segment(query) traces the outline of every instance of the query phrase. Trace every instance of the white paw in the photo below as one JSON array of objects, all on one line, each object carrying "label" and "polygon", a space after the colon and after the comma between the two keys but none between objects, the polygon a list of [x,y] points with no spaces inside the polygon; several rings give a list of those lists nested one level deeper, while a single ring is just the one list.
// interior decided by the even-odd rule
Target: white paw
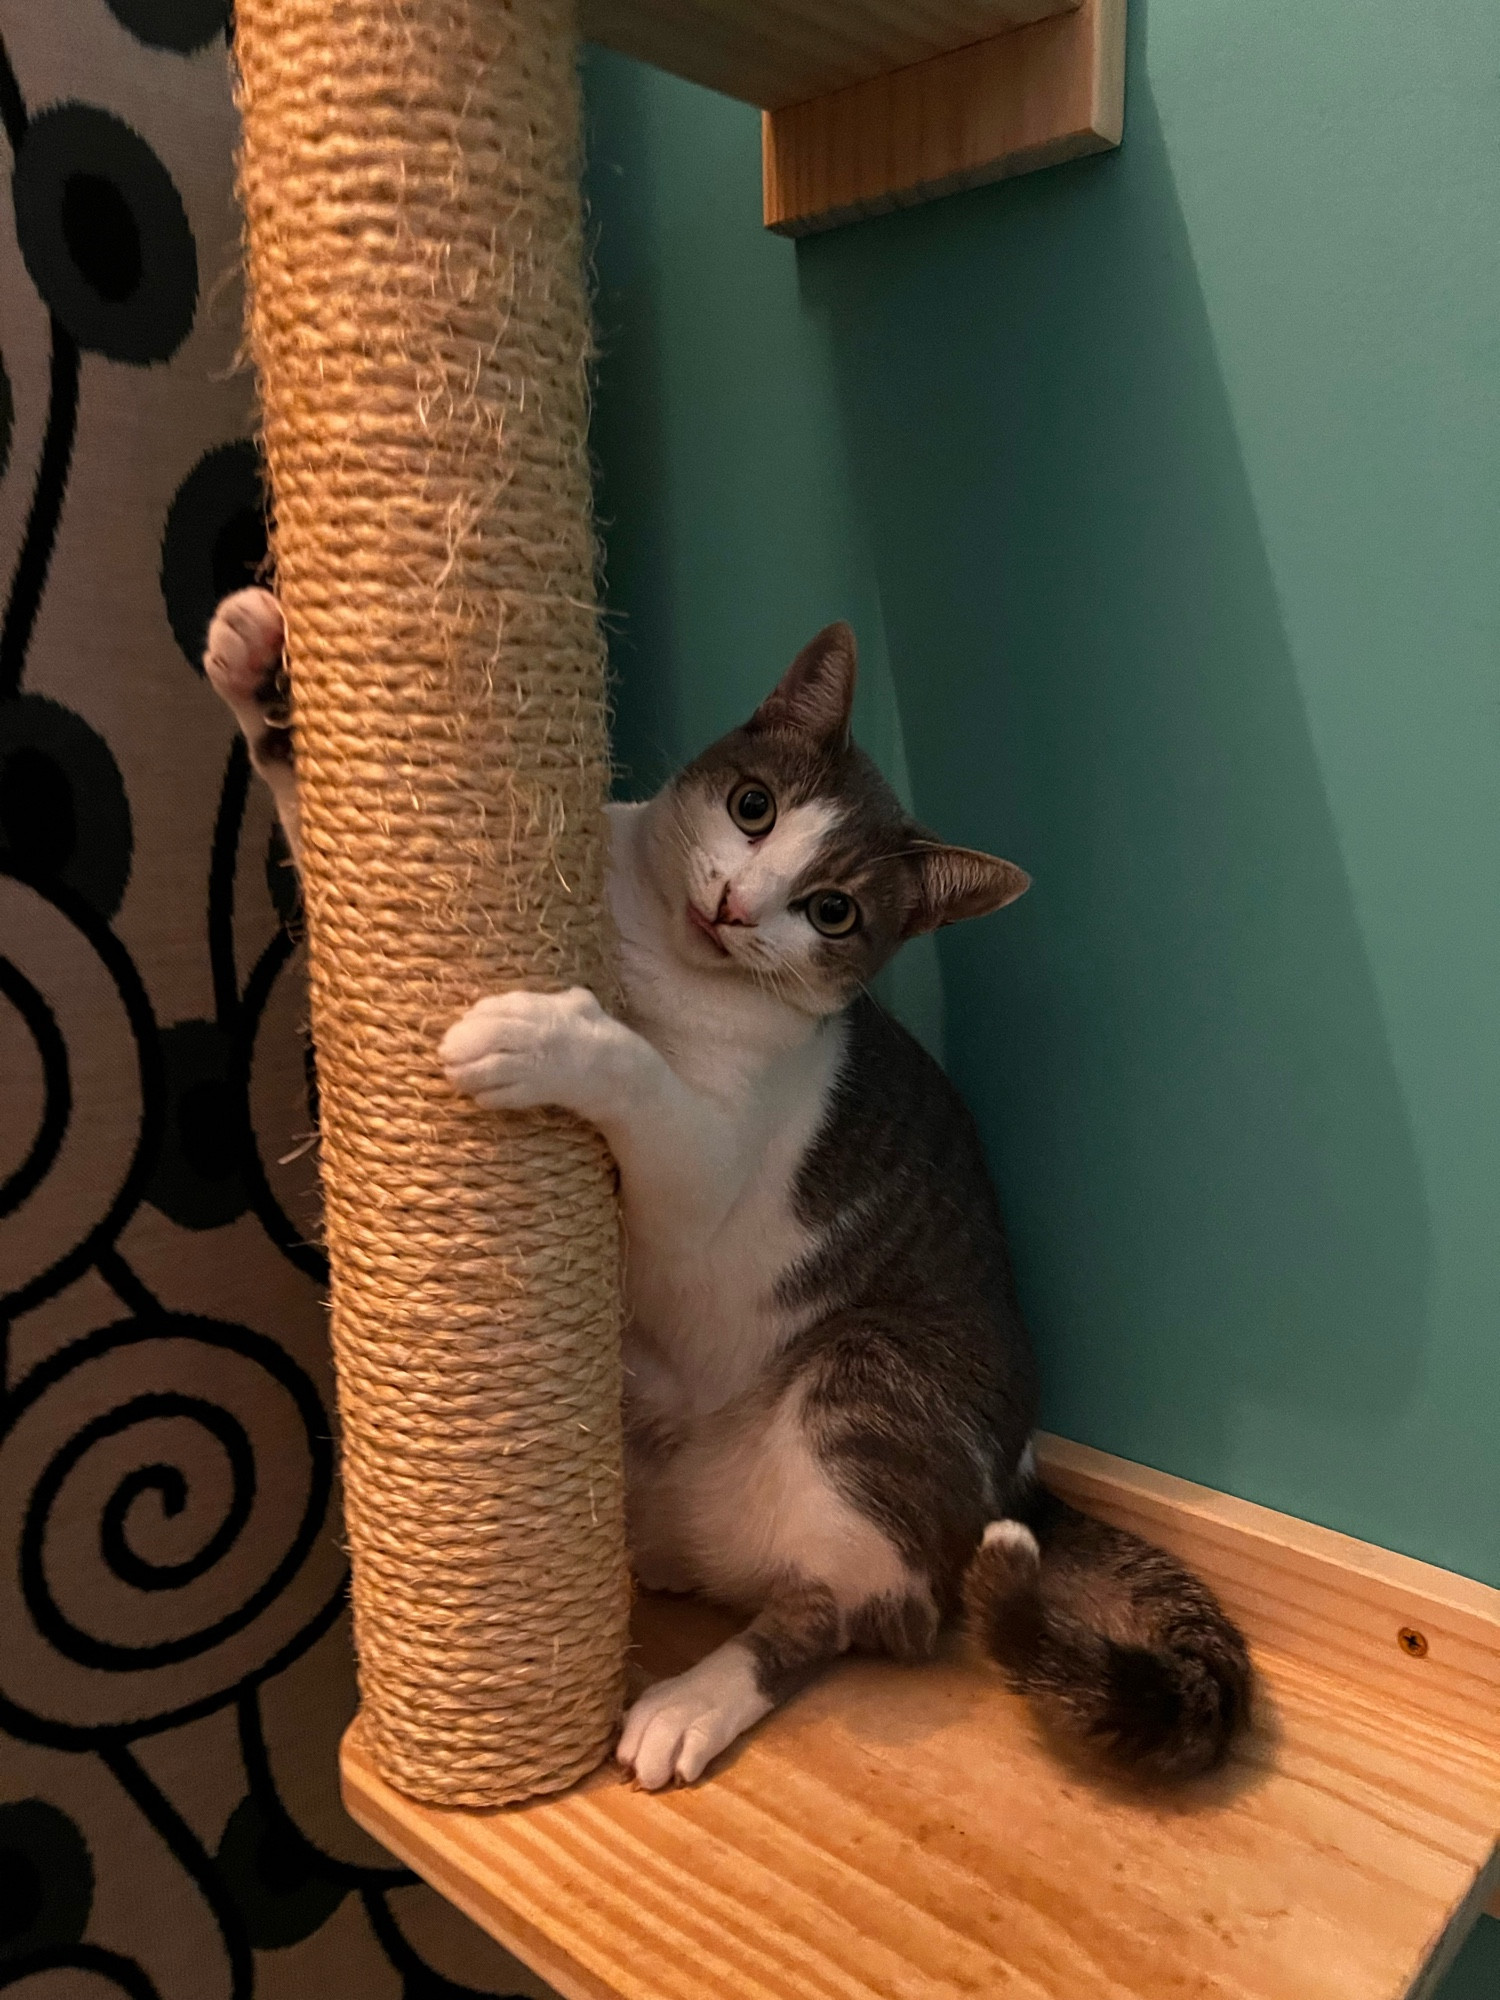
[{"label": "white paw", "polygon": [[1038,1543],[1032,1530],[1019,1521],[1007,1518],[992,1521],[984,1528],[981,1546],[987,1548],[998,1546],[1015,1555],[1028,1557],[1034,1561],[1039,1560],[1040,1552]]},{"label": "white paw", "polygon": [[211,684],[238,714],[245,709],[263,709],[273,700],[275,676],[284,645],[284,621],[277,599],[264,588],[252,587],[234,593],[219,604],[210,625],[204,657],[204,670]]},{"label": "white paw", "polygon": [[690,1671],[655,1684],[635,1702],[626,1718],[616,1756],[644,1789],[654,1791],[673,1783],[695,1783],[710,1762],[771,1709],[772,1703],[761,1693],[755,1678],[753,1657],[743,1644],[731,1640]]},{"label": "white paw", "polygon": [[606,1052],[611,1021],[587,989],[575,988],[554,995],[514,991],[481,999],[445,1034],[438,1051],[448,1082],[486,1108],[514,1110],[553,1104],[579,1110],[591,1074]]}]

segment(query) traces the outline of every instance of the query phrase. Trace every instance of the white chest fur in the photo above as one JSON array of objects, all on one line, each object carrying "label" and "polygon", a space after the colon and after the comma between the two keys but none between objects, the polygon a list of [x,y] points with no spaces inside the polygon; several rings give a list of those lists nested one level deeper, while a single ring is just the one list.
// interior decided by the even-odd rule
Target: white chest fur
[{"label": "white chest fur", "polygon": [[[710,1111],[711,1144],[691,1145],[677,1120],[665,1120],[657,1139],[661,1156],[647,1194],[625,1177],[629,1395],[638,1412],[666,1419],[700,1416],[718,1408],[756,1382],[769,1356],[793,1329],[775,1294],[776,1281],[811,1250],[814,1240],[793,1212],[796,1171],[821,1124],[844,1051],[843,1021],[816,1021],[762,988],[684,964],[664,937],[674,913],[661,908],[635,861],[636,818],[643,808],[614,807],[611,904],[619,937],[628,1019]],[[663,1183],[679,1182],[677,1199],[663,1199]]]},{"label": "white chest fur", "polygon": [[492,1109],[556,1103],[599,1125],[619,1162],[626,1229],[627,1502],[633,1557],[645,1583],[707,1590],[726,1601],[756,1604],[788,1575],[821,1581],[849,1606],[908,1587],[899,1557],[881,1532],[834,1491],[803,1428],[800,1385],[779,1383],[771,1362],[798,1322],[778,1300],[778,1282],[818,1245],[794,1207],[798,1170],[824,1119],[846,1047],[846,1023],[795,1007],[735,964],[732,946],[708,945],[694,962],[696,931],[675,883],[663,889],[651,865],[652,807],[615,810],[610,895],[620,941],[626,1019],[612,1019],[586,991],[547,995],[518,990],[483,998],[443,1038],[443,1062],[452,1081]]}]

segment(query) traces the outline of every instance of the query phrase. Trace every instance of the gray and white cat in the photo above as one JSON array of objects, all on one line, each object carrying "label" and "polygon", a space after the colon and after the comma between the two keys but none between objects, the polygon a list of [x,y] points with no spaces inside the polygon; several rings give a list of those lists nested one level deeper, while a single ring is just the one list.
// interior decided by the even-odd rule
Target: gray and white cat
[{"label": "gray and white cat", "polygon": [[[847,1648],[921,1660],[960,1607],[1014,1684],[1037,1697],[1048,1718],[1130,1766],[1158,1776],[1184,1776],[1219,1763],[1248,1713],[1251,1674],[1243,1641],[1208,1590],[1160,1550],[1075,1513],[1040,1488],[1033,1463],[1037,1375],[974,1122],[936,1063],[868,997],[868,982],[910,936],[1002,908],[1029,885],[1014,864],[940,842],[913,822],[849,733],[856,649],[847,625],[814,638],[747,723],[708,749],[645,804],[611,807],[610,906],[618,935],[625,1010],[612,1018],[589,992],[507,992],[481,999],[446,1033],[439,1054],[451,1083],[488,1108],[563,1106],[601,1129],[619,1163],[627,1242],[627,1513],[633,1565],[645,1586],[702,1593],[749,1616],[745,1630],[688,1672],[650,1687],[628,1713],[617,1755],[647,1789],[696,1780],[716,1755]],[[236,714],[297,850],[297,804],[289,718],[279,703],[282,622],[274,597],[248,590],[222,604],[210,630],[205,670]]]}]

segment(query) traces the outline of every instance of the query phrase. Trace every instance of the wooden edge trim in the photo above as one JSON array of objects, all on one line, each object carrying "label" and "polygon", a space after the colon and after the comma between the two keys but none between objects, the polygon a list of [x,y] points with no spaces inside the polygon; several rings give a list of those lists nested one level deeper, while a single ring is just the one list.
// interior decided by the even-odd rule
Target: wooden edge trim
[{"label": "wooden edge trim", "polygon": [[339,1754],[341,1797],[351,1819],[472,1921],[498,1941],[567,2000],[618,2000],[617,1988],[595,1977],[554,1939],[518,1913],[512,1900],[495,1885],[493,1848],[486,1846],[482,1866],[471,1851],[477,1828],[482,1829],[485,1816],[459,1808],[432,1808],[415,1804],[394,1791],[376,1770],[360,1738],[358,1717],[342,1737]]},{"label": "wooden edge trim", "polygon": [[1468,1577],[1302,1519],[1048,1433],[1037,1434],[1037,1462],[1049,1485],[1086,1487],[1102,1501],[1115,1494],[1188,1520],[1215,1525],[1238,1537],[1296,1551],[1301,1560],[1345,1574],[1359,1574],[1409,1600],[1472,1615],[1500,1635],[1500,1590]]},{"label": "wooden edge trim", "polygon": [[1141,1534],[1180,1557],[1214,1588],[1254,1645],[1286,1653],[1354,1682],[1364,1693],[1401,1702],[1476,1741],[1500,1744],[1500,1589],[1324,1528],[1069,1441],[1045,1435],[1038,1438],[1038,1464],[1046,1484],[1080,1510]]},{"label": "wooden edge trim", "polygon": [[1117,146],[1123,132],[1126,0],[1083,0],[1078,8],[808,101],[762,114],[763,221],[774,232],[801,236]]},{"label": "wooden edge trim", "polygon": [[1425,1966],[1404,2000],[1437,2000],[1438,1990],[1466,1943],[1480,1914],[1500,1915],[1500,1846],[1497,1847],[1487,1867],[1481,1872],[1469,1894],[1448,1921]]}]

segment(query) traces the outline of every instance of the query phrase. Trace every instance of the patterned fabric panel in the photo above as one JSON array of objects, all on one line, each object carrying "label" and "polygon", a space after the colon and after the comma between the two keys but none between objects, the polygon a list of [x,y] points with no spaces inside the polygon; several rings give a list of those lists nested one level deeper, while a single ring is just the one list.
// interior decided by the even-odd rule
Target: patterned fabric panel
[{"label": "patterned fabric panel", "polygon": [[267,2000],[329,1994],[432,2000],[549,1991],[355,1829],[338,1804],[335,1749],[354,1704],[318,1228],[314,1079],[305,1030],[293,879],[239,742],[197,666],[211,604],[263,569],[266,533],[241,330],[226,0],[3,0],[0,97],[12,197],[0,219],[0,1330],[0,1988],[71,1999]]}]

